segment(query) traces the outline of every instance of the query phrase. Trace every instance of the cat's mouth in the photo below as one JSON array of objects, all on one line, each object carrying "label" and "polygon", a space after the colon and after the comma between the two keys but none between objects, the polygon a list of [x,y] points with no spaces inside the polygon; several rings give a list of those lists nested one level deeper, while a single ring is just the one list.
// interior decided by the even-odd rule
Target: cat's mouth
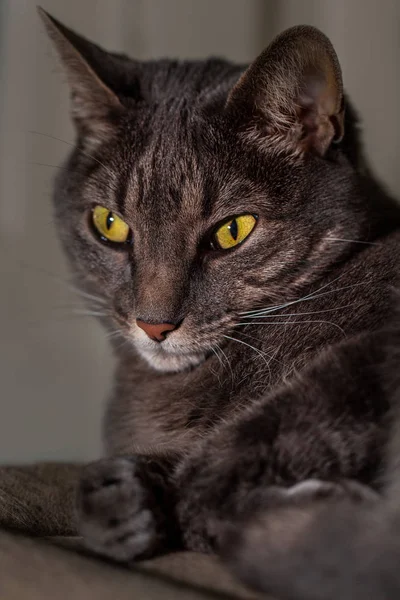
[{"label": "cat's mouth", "polygon": [[151,367],[159,371],[168,372],[176,372],[195,367],[205,360],[207,353],[205,352],[190,352],[183,350],[179,352],[170,349],[161,344],[152,341],[152,347],[144,346],[140,343],[135,345],[139,353],[147,362]]},{"label": "cat's mouth", "polygon": [[163,372],[177,372],[189,369],[193,369],[202,363],[212,354],[214,345],[217,341],[217,333],[225,324],[226,319],[213,324],[213,326],[202,328],[200,331],[197,325],[195,328],[197,332],[194,338],[191,327],[183,328],[181,326],[177,332],[173,332],[169,335],[161,342],[154,341],[140,328],[135,324],[130,326],[127,333],[130,340],[139,354],[153,369]]}]

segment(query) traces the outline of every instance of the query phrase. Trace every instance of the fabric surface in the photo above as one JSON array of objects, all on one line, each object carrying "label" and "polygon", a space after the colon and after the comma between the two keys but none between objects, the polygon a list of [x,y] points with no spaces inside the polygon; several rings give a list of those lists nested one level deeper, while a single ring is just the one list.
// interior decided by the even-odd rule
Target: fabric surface
[{"label": "fabric surface", "polygon": [[190,600],[224,597],[250,600],[262,597],[246,589],[222,566],[217,557],[187,552],[165,555],[141,563],[130,569],[119,566],[92,556],[83,549],[81,539],[73,536],[74,530],[73,512],[75,489],[80,470],[80,465],[54,464],[43,464],[24,467],[0,467],[0,538],[0,599],[5,600],[89,599],[93,597],[99,600],[134,598],[157,600],[186,598]]}]

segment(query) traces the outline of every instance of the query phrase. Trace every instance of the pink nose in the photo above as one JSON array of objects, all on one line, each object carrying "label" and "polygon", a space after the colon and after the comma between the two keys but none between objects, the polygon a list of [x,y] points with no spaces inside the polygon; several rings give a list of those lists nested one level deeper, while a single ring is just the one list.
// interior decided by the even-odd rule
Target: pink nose
[{"label": "pink nose", "polygon": [[137,319],[136,322],[139,327],[144,330],[148,337],[153,340],[160,342],[164,340],[168,332],[173,331],[176,327],[176,325],[171,323],[165,323],[155,324],[149,323],[140,319]]}]

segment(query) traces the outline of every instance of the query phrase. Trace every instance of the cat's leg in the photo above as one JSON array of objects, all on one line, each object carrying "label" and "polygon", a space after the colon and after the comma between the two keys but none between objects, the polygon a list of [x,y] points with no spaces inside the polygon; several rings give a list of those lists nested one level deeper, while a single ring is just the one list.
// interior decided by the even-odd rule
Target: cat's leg
[{"label": "cat's leg", "polygon": [[171,475],[175,460],[145,456],[135,456],[100,460],[87,466],[79,486],[78,499],[78,528],[88,548],[97,553],[119,561],[129,561],[143,558],[182,547],[182,542],[175,515],[176,498],[171,480]]},{"label": "cat's leg", "polygon": [[[382,361],[382,346],[377,338],[371,338],[343,344],[327,353],[295,380],[259,402],[216,430],[196,449],[175,466],[171,462],[153,461],[148,458],[112,459],[95,464],[87,473],[81,486],[80,501],[80,529],[90,547],[101,553],[120,560],[127,560],[178,547],[183,542],[186,548],[203,551],[219,550],[218,541],[225,525],[247,517],[264,506],[269,487],[279,485],[287,487],[310,478],[321,478],[332,482],[342,478],[367,478],[374,470],[379,459],[385,433],[382,421],[387,409],[387,404],[378,385],[378,370]],[[335,495],[336,486],[330,484],[329,490]]]},{"label": "cat's leg", "polygon": [[[385,337],[375,334],[341,344],[327,352],[290,382],[235,417],[234,421],[222,425],[203,441],[200,447],[180,465],[176,473],[176,484],[178,491],[177,515],[186,547],[201,551],[219,550],[219,540],[226,524],[244,519],[263,508],[269,486],[290,487],[311,477],[337,483],[342,479],[355,479],[371,483],[382,458],[382,453],[388,433],[385,421],[389,405],[381,379],[381,369],[385,359]],[[331,487],[335,496],[335,486]]]},{"label": "cat's leg", "polygon": [[365,489],[359,487],[360,495],[351,481],[354,493],[333,495],[328,503],[303,489],[303,499],[298,486],[277,492],[283,497],[276,508],[268,511],[262,510],[244,523],[235,523],[225,533],[221,548],[229,565],[250,585],[282,599],[311,600],[363,600],[368,597],[377,600],[391,600],[400,596],[400,394],[398,364],[398,352],[399,346],[398,342],[388,346],[388,354],[384,374],[393,409],[388,427],[390,438],[385,459],[385,472],[381,478],[382,494],[377,498],[373,496],[366,497]]}]

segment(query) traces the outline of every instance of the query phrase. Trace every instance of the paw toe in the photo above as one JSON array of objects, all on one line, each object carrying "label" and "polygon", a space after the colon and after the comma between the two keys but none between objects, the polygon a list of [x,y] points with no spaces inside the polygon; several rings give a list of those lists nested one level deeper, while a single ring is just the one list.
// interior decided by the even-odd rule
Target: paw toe
[{"label": "paw toe", "polygon": [[78,494],[78,513],[79,529],[89,549],[118,561],[125,561],[132,560],[146,553],[154,545],[155,537],[155,525],[152,513],[146,505],[146,493],[136,475],[136,468],[135,461],[130,459],[114,459],[100,461],[88,466],[81,482]]}]

